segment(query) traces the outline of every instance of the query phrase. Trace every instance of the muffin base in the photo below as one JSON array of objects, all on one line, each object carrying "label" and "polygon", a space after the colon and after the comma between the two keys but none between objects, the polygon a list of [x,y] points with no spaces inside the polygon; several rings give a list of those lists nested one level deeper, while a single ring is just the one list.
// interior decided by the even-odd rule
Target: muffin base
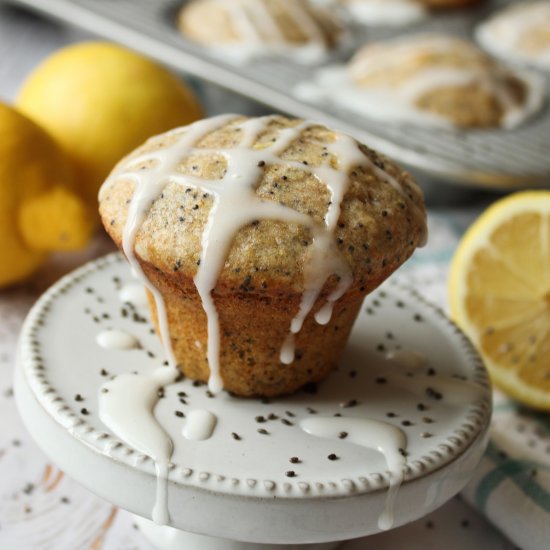
[{"label": "muffin base", "polygon": [[[248,293],[224,294],[214,292],[214,299],[219,317],[220,331],[220,372],[225,390],[240,396],[272,397],[291,393],[308,384],[320,381],[335,367],[348,338],[365,295],[352,287],[334,306],[332,318],[327,325],[319,325],[314,319],[314,314],[325,302],[322,295],[304,322],[302,329],[295,337],[295,359],[289,366],[280,362],[280,353],[283,343],[289,334],[290,324],[299,308],[301,293],[280,291],[262,295]],[[208,336],[207,319],[200,298],[192,280],[179,278],[176,286],[173,279],[145,262],[142,266],[147,277],[164,298],[173,349],[179,368],[184,375],[194,380],[208,382],[210,373],[207,357]],[[149,299],[152,319],[158,333],[158,317],[153,298],[149,293]]]}]

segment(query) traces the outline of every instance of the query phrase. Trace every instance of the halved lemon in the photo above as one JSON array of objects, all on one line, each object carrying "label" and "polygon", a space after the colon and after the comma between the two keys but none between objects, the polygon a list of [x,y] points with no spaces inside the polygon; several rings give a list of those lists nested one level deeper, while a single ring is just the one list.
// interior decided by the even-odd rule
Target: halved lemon
[{"label": "halved lemon", "polygon": [[484,212],[469,229],[460,243],[452,261],[449,282],[449,300],[452,317],[478,348],[496,385],[520,402],[537,409],[550,410],[550,191],[529,191],[517,193],[498,201]]}]

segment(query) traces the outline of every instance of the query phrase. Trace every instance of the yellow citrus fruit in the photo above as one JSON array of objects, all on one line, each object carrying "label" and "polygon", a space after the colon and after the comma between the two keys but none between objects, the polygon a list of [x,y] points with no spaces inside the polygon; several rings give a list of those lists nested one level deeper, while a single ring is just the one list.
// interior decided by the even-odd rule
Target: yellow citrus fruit
[{"label": "yellow citrus fruit", "polygon": [[117,161],[151,136],[191,122],[201,117],[201,109],[193,94],[185,84],[161,66],[138,54],[114,44],[101,42],[88,42],[66,47],[53,54],[34,70],[23,85],[17,100],[17,107],[46,129],[62,146],[73,163],[82,196],[96,204],[98,188]]},{"label": "yellow citrus fruit", "polygon": [[1,253],[0,270],[0,288],[24,279],[40,266],[49,251],[75,249],[85,245],[91,233],[90,215],[82,199],[70,189],[73,184],[71,167],[62,150],[47,133],[33,122],[7,105],[0,103],[0,249]]},{"label": "yellow citrus fruit", "polygon": [[550,191],[528,191],[514,194],[497,202],[480,216],[464,236],[452,261],[449,284],[449,297],[452,317],[478,347],[496,385],[520,402],[535,408],[550,410]]}]

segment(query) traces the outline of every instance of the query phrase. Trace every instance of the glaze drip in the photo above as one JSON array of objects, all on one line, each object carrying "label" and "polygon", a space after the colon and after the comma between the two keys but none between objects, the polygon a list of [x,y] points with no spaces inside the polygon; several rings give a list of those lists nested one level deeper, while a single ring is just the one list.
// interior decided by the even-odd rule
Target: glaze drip
[{"label": "glaze drip", "polygon": [[379,518],[378,525],[381,530],[386,530],[392,527],[394,520],[393,510],[397,492],[403,480],[404,468],[406,464],[405,451],[407,444],[406,436],[400,429],[388,423],[371,419],[364,418],[320,417],[318,418],[308,418],[300,422],[300,427],[307,433],[314,436],[336,440],[340,440],[340,435],[344,430],[347,434],[346,441],[370,449],[376,450],[382,454],[386,462],[389,474],[389,488],[384,509]]},{"label": "glaze drip", "polygon": [[182,434],[187,440],[200,441],[208,439],[212,436],[217,423],[217,417],[210,411],[203,409],[194,409],[188,412],[182,432]]},{"label": "glaze drip", "polygon": [[134,336],[124,331],[111,329],[112,330],[104,330],[97,334],[96,339],[96,343],[101,347],[105,349],[118,350],[128,350],[140,347],[139,340]]},{"label": "glaze drip", "polygon": [[161,367],[148,374],[123,374],[102,385],[99,396],[99,412],[101,421],[115,434],[131,446],[154,460],[156,475],[156,495],[152,515],[154,522],[166,525],[169,521],[167,501],[167,482],[169,463],[173,450],[171,439],[154,417],[152,412],[157,401],[160,388],[174,381],[175,367]]}]

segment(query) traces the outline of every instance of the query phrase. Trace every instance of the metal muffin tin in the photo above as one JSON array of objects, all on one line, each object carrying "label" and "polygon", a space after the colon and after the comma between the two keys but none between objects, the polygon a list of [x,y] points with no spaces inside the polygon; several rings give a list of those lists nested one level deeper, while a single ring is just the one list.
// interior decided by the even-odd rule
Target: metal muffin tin
[{"label": "metal muffin tin", "polygon": [[[292,91],[297,84],[310,78],[319,67],[294,64],[287,59],[261,58],[237,67],[213,55],[208,50],[184,39],[176,29],[176,13],[185,0],[8,0],[12,3],[24,6],[129,46],[177,69],[219,85],[291,115],[319,121],[352,135],[400,162],[415,172],[466,185],[510,189],[550,184],[550,109],[547,102],[543,109],[523,125],[513,130],[460,130],[416,127],[409,124],[382,123],[330,104],[318,104],[293,97]],[[356,48],[368,41],[390,38],[399,34],[432,31],[439,31],[472,38],[474,27],[492,12],[509,4],[511,0],[487,0],[474,7],[440,13],[413,25],[398,28],[357,26],[351,22],[352,48],[335,54],[327,63],[344,62]],[[550,96],[550,80],[546,74],[547,88]]]}]

